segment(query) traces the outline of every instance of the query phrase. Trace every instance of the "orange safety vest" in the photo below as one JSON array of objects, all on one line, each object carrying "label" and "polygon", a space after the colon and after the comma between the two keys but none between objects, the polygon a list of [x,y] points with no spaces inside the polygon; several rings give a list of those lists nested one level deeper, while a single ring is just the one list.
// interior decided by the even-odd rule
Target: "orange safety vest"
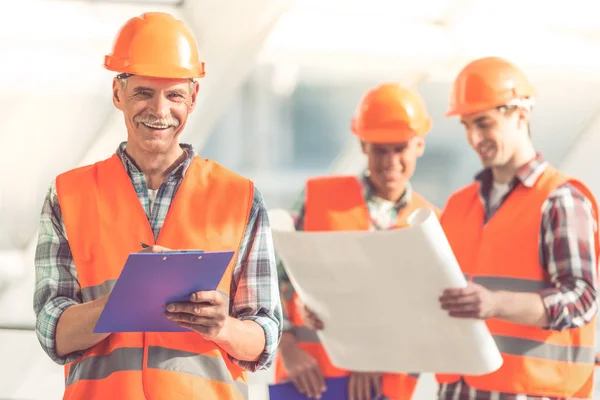
[{"label": "orange safety vest", "polygon": [[[66,388],[63,399],[157,400],[181,398],[248,399],[246,372],[231,361],[226,353],[211,341],[204,340],[197,332],[173,333],[150,333],[113,333],[101,342],[85,351],[83,356],[65,367]],[[57,178],[57,192],[84,302],[92,301],[110,292],[129,254],[140,251],[139,242],[155,243],[151,227],[128,175],[116,154],[107,160],[64,173]],[[217,289],[229,296],[232,273],[251,209],[254,190],[253,184],[216,163],[196,157],[191,163],[172,203],[156,244],[173,249],[201,248],[207,251],[237,250]]]},{"label": "orange safety vest", "polygon": [[[308,180],[306,187],[306,196],[304,222],[304,231],[354,231],[369,230],[371,226],[370,214],[363,195],[363,189],[358,179],[352,176],[341,176],[339,177],[321,177]],[[334,366],[315,332],[306,326],[300,315],[299,309],[302,305],[301,301],[295,292],[292,297],[285,301],[285,309],[300,347],[316,359],[324,377],[337,377],[348,376],[350,372]],[[411,397],[416,386],[418,375],[410,374],[390,374],[383,374],[382,383],[382,394],[391,399],[407,400]],[[415,209],[426,207],[434,210],[439,217],[440,210],[413,191],[410,203],[399,213],[395,228],[400,228],[408,226],[407,219]],[[278,354],[275,368],[276,382],[281,382],[289,377],[279,353]]]},{"label": "orange safety vest", "polygon": [[[539,259],[539,239],[543,204],[554,190],[568,182],[577,188],[592,204],[596,220],[598,224],[598,207],[594,197],[587,187],[580,182],[569,178],[549,165],[532,187],[518,185],[492,218],[484,225],[484,208],[479,193],[479,183],[474,183],[452,195],[441,218],[442,225],[461,268],[467,277],[491,290],[535,293],[553,285]],[[496,319],[488,319],[486,323],[503,357],[503,365],[495,372],[479,376],[463,376],[468,385],[478,390],[566,398],[589,398],[592,394],[595,349],[596,319],[582,327],[556,331],[518,324]],[[439,383],[453,383],[461,378],[457,375],[437,375]],[[597,237],[594,250],[597,258],[599,253],[598,242]]]}]

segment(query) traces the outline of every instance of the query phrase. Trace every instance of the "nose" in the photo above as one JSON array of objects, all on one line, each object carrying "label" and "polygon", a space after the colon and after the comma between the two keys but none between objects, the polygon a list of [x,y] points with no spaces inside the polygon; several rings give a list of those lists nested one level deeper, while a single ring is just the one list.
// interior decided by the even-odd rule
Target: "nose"
[{"label": "nose", "polygon": [[402,164],[402,154],[397,152],[387,152],[382,158],[382,164],[385,170],[396,170],[401,168]]},{"label": "nose", "polygon": [[479,129],[475,128],[467,128],[467,135],[469,143],[474,147],[477,147],[481,142],[483,138],[481,133]]},{"label": "nose", "polygon": [[151,104],[151,110],[156,117],[161,119],[164,118],[170,114],[170,111],[168,99],[165,99],[162,95],[158,95],[153,98],[152,106]]}]

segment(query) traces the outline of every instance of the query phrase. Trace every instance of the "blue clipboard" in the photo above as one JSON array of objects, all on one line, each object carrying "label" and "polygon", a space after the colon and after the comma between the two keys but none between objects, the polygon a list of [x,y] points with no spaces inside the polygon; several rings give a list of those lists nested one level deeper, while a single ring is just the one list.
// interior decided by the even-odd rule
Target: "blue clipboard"
[{"label": "blue clipboard", "polygon": [[93,333],[134,332],[190,332],[164,317],[166,303],[189,300],[189,296],[194,292],[216,290],[234,254],[234,251],[213,252],[193,251],[173,251],[161,253],[134,253],[130,254],[100,316]]},{"label": "blue clipboard", "polygon": [[[333,378],[325,378],[326,390],[322,395],[321,400],[343,400],[348,399],[348,392],[349,376]],[[291,382],[269,385],[269,400],[306,400],[309,398],[299,392]]]}]

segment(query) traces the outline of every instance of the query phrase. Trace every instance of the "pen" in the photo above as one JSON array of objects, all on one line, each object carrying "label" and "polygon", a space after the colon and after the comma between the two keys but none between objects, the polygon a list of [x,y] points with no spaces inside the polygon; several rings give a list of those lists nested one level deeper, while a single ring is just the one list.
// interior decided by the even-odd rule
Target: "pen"
[{"label": "pen", "polygon": [[142,248],[148,248],[152,246],[146,244],[142,242],[139,242]]}]

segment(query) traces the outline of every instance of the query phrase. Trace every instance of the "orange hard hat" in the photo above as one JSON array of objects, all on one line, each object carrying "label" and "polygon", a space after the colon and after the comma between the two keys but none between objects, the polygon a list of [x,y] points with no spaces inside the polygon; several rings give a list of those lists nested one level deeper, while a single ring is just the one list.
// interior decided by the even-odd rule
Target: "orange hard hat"
[{"label": "orange hard hat", "polygon": [[197,43],[192,33],[183,22],[166,13],[156,12],[149,12],[132,18],[123,25],[116,37],[112,52],[105,56],[104,68],[115,72],[164,78],[202,78],[205,74],[204,63],[199,60]]},{"label": "orange hard hat", "polygon": [[466,115],[491,109],[508,104],[512,101],[532,98],[534,93],[533,89],[524,73],[507,60],[497,57],[484,57],[471,62],[462,69],[455,80],[450,97],[450,104],[445,116]]},{"label": "orange hard hat", "polygon": [[369,91],[358,105],[356,113],[352,121],[352,132],[365,142],[378,143],[394,143],[407,141],[415,136],[424,136],[431,130],[432,121],[420,96],[416,93],[395,83],[384,83]]}]

